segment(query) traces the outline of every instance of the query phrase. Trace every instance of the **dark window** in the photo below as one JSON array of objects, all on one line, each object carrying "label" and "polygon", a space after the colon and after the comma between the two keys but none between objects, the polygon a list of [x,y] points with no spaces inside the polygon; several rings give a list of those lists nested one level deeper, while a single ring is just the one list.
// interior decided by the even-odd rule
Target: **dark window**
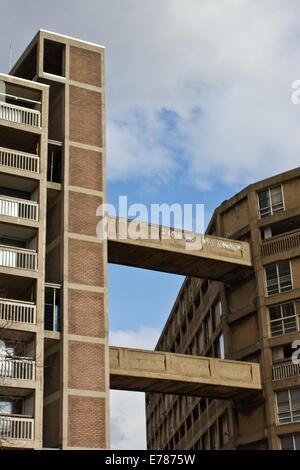
[{"label": "dark window", "polygon": [[292,290],[292,281],[290,267],[290,261],[282,261],[282,262],[269,265],[265,267],[266,278],[267,292],[267,296],[273,295],[287,291]]},{"label": "dark window", "polygon": [[297,331],[297,319],[294,302],[291,302],[283,304],[269,307],[271,336],[277,336],[290,333]]},{"label": "dark window", "polygon": [[258,193],[259,208],[259,212],[260,218],[263,218],[271,215],[276,212],[284,210],[282,190],[281,186],[277,186],[277,187],[265,190]]}]

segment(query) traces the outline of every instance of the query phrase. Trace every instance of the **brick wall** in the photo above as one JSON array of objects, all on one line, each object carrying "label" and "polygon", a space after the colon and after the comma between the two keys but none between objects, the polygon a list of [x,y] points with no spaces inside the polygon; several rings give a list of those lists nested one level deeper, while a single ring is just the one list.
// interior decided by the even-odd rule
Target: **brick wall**
[{"label": "brick wall", "polygon": [[93,236],[96,236],[96,228],[100,218],[96,216],[96,211],[98,206],[102,203],[102,199],[96,196],[70,191],[69,194],[69,232],[74,233]]},{"label": "brick wall", "polygon": [[69,282],[101,287],[104,285],[103,270],[103,262],[102,245],[99,243],[94,243],[73,239],[69,239]]},{"label": "brick wall", "polygon": [[101,55],[98,53],[92,51],[86,50],[76,47],[70,47],[70,79],[74,81],[82,82],[87,84],[96,86],[101,87]]},{"label": "brick wall", "polygon": [[104,337],[104,301],[103,294],[82,291],[69,289],[69,334],[73,334],[85,336]]},{"label": "brick wall", "polygon": [[101,94],[78,87],[70,86],[70,140],[81,143],[101,147],[102,145],[102,134],[101,127],[102,129],[101,112]]},{"label": "brick wall", "polygon": [[69,388],[74,389],[101,391],[105,391],[104,372],[104,345],[79,341],[69,341]]},{"label": "brick wall", "polygon": [[74,147],[70,147],[69,179],[69,184],[75,186],[101,191],[103,190],[102,179],[102,155],[100,152],[96,152],[88,150],[81,149]]},{"label": "brick wall", "polygon": [[68,446],[74,447],[105,448],[105,425],[106,421],[105,416],[105,398],[86,397],[70,395],[69,398],[69,408],[68,431]]}]

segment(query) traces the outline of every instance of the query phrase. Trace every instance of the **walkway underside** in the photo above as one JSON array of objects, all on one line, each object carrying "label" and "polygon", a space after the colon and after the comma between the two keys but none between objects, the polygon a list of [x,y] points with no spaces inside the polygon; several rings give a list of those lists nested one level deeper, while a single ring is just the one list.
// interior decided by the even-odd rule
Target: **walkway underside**
[{"label": "walkway underside", "polygon": [[219,399],[243,399],[257,395],[262,389],[259,364],[177,354],[165,352],[131,349],[111,346],[110,351],[110,389],[177,394],[202,397],[211,397]]},{"label": "walkway underside", "polygon": [[108,261],[112,263],[171,273],[226,282],[230,282],[235,279],[237,275],[240,277],[251,269],[252,265],[249,243],[234,240],[187,232],[183,232],[162,226],[157,226],[130,220],[113,217],[109,217],[108,248]]}]

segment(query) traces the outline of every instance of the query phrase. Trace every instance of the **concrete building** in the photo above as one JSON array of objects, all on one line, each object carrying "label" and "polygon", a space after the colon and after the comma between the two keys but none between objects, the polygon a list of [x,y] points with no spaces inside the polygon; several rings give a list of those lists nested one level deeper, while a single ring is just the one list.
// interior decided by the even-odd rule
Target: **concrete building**
[{"label": "concrete building", "polygon": [[182,396],[147,393],[147,440],[149,449],[300,449],[300,365],[292,364],[292,342],[299,340],[300,288],[300,169],[296,169],[250,185],[230,199],[225,201],[215,210],[206,233],[251,243],[253,270],[243,273],[230,283],[187,277],[178,295],[155,350],[177,353],[259,363],[261,367],[263,393],[248,401],[234,400],[216,400],[215,392],[209,393],[205,390],[203,397]]},{"label": "concrete building", "polygon": [[0,316],[1,323],[0,420],[0,441],[4,446],[41,449],[46,448],[109,448],[109,410],[108,405],[109,383],[107,317],[107,243],[98,239],[96,233],[96,208],[106,199],[105,149],[104,47],[40,30],[8,75],[0,75]]},{"label": "concrete building", "polygon": [[[148,445],[149,449],[234,448],[276,448],[299,445],[300,390],[299,367],[291,363],[291,342],[299,337],[300,259],[299,169],[250,186],[216,210],[206,235],[187,233],[181,239],[173,228],[165,238],[168,228],[110,217],[108,238],[97,237],[97,207],[106,200],[104,47],[40,30],[8,75],[0,74],[0,446],[9,448],[106,449],[110,447],[109,410],[109,388],[147,391],[147,415]],[[187,276],[155,351],[108,347],[107,262],[179,274]],[[133,222],[147,237],[121,236],[120,227],[132,228]],[[187,250],[187,240],[199,243],[198,250]]]}]

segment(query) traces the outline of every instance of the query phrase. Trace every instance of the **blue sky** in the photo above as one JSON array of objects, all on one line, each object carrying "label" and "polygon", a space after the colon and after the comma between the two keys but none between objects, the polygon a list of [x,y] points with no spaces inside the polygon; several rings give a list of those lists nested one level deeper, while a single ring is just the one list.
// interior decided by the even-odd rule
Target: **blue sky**
[{"label": "blue sky", "polygon": [[[300,107],[291,103],[292,82],[300,78],[300,4],[298,0],[184,0],[53,0],[49,2],[38,0],[1,0],[1,30],[0,71],[8,72],[10,41],[13,45],[13,59],[17,59],[26,45],[40,28],[105,45],[106,79],[108,201],[117,205],[119,195],[127,195],[129,204],[138,203],[180,203],[205,204],[206,222],[219,204],[253,181],[299,166],[300,134]],[[115,266],[109,266],[109,305],[111,343],[130,346],[153,347],[170,310],[182,281],[181,277]],[[116,448],[140,448],[144,446],[143,396],[112,392],[112,445]]]}]

